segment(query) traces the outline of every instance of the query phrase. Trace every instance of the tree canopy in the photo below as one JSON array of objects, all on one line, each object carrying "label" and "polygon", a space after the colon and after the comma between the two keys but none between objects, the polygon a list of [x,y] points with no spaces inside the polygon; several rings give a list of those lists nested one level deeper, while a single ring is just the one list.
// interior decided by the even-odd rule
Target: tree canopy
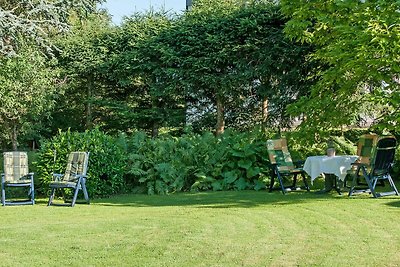
[{"label": "tree canopy", "polygon": [[326,128],[353,124],[360,120],[360,115],[374,120],[390,130],[398,130],[400,119],[399,109],[400,99],[399,80],[400,26],[399,22],[400,16],[400,2],[376,0],[354,1],[319,0],[313,1],[302,0],[296,1],[281,0],[282,10],[290,19],[285,28],[286,33],[294,39],[315,45],[316,51],[312,55],[311,59],[319,62],[326,67],[317,73],[318,82],[313,88],[311,94],[292,107],[291,112],[298,115],[304,114],[306,126],[315,125],[309,129]]},{"label": "tree canopy", "polygon": [[27,40],[32,41],[47,52],[51,54],[54,49],[50,38],[55,34],[64,32],[70,29],[69,20],[72,15],[81,16],[88,12],[94,12],[97,2],[101,2],[101,0],[20,0],[16,1],[10,0],[2,0],[0,8],[0,54],[8,56],[16,55],[21,46],[21,44]]}]

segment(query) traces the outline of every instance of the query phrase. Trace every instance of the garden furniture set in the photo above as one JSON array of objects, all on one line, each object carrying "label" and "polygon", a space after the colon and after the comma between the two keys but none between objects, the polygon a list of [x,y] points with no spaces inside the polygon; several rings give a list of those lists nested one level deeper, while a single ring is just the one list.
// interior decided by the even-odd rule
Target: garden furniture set
[{"label": "garden furniture set", "polygon": [[[390,174],[390,171],[394,163],[397,142],[394,136],[379,136],[375,134],[368,134],[360,137],[357,146],[357,155],[336,155],[310,156],[304,161],[293,162],[289,151],[288,151],[286,139],[273,139],[267,140],[267,149],[273,172],[269,188],[270,191],[277,189],[281,190],[283,194],[292,191],[299,191],[303,189],[310,191],[305,174],[307,173],[311,178],[311,184],[318,176],[322,176],[333,181],[333,185],[329,188],[325,188],[324,192],[328,192],[334,187],[340,195],[341,193],[338,183],[338,179],[347,187],[347,177],[351,177],[351,184],[349,188],[349,196],[360,193],[370,193],[374,198],[391,195],[400,195]],[[377,185],[385,185],[384,181],[388,181],[391,191],[377,192]],[[290,185],[285,185],[284,177],[294,176]],[[301,175],[304,187],[297,186],[297,175]],[[275,188],[275,179],[277,178],[279,186]]]}]

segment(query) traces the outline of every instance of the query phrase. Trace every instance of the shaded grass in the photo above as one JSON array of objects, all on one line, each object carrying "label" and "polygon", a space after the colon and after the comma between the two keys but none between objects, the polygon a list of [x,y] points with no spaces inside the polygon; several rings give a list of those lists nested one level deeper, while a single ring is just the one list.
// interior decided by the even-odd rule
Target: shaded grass
[{"label": "shaded grass", "polygon": [[2,266],[28,266],[32,265],[61,266],[65,265],[76,266],[345,266],[398,266],[400,262],[400,197],[373,199],[367,195],[350,198],[334,194],[322,195],[294,192],[284,196],[278,192],[273,193],[249,191],[231,192],[188,193],[165,196],[127,195],[93,201],[91,205],[78,205],[74,208],[45,206],[47,200],[41,198],[35,206],[4,207],[0,209],[1,218],[0,255]]}]

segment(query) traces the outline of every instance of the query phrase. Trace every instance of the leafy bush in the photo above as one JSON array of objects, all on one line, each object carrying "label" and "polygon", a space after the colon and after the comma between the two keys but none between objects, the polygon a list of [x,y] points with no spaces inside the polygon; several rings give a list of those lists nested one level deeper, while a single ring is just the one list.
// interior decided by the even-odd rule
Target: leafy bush
[{"label": "leafy bush", "polygon": [[38,190],[41,193],[48,193],[48,185],[52,179],[52,173],[65,173],[67,155],[71,152],[76,151],[85,151],[90,152],[88,170],[88,175],[87,186],[90,196],[108,196],[120,192],[124,185],[124,176],[126,164],[125,150],[119,140],[103,133],[97,129],[81,133],[68,131],[64,132],[61,131],[51,139],[44,141],[38,153],[35,166],[40,183]]},{"label": "leafy bush", "polygon": [[190,134],[178,138],[167,136],[152,140],[142,133],[135,134],[128,143],[129,151],[129,165],[128,172],[139,184],[145,186],[149,194],[162,194],[179,191],[200,190],[227,190],[260,189],[265,187],[264,174],[267,170],[268,166],[265,144],[265,138],[258,131],[245,133],[227,132],[221,136],[217,137],[208,132],[202,135]]}]

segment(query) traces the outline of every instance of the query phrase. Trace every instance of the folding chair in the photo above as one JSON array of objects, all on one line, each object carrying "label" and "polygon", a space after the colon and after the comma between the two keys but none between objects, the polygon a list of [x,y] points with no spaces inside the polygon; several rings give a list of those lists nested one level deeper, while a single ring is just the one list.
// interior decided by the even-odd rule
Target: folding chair
[{"label": "folding chair", "polygon": [[[287,139],[276,139],[274,140],[267,140],[267,149],[272,167],[273,172],[271,176],[271,182],[269,187],[269,191],[277,190],[281,190],[283,194],[290,191],[294,190],[298,190],[302,188],[296,186],[297,180],[297,176],[300,174],[302,177],[304,185],[304,189],[308,191],[310,190],[306,179],[304,170],[299,166],[305,162],[300,161],[293,163],[292,159],[287,147]],[[284,181],[284,177],[288,176],[293,176],[293,181],[291,185],[287,186]],[[279,187],[274,187],[275,181],[275,177],[278,177]]]},{"label": "folding chair", "polygon": [[[65,203],[60,205],[66,205],[73,207],[76,202],[79,190],[82,190],[85,199],[88,204],[90,203],[88,194],[86,186],[87,172],[89,156],[89,152],[71,152],[68,157],[66,170],[64,174],[53,174],[54,181],[50,183],[51,192],[48,203],[48,206],[53,205],[59,205],[61,204],[53,204],[56,189],[61,189]],[[64,193],[64,188],[69,188],[73,190],[73,196],[70,204],[69,205]]]},{"label": "folding chair", "polygon": [[[29,172],[28,167],[28,157],[26,152],[3,152],[4,164],[4,172],[1,176],[2,202],[3,206],[10,205],[35,204],[34,193],[34,181],[33,176],[34,174]],[[13,188],[20,187],[28,187],[28,198],[21,200],[6,200],[6,192],[8,187]]]},{"label": "folding chair", "polygon": [[[370,161],[376,147],[379,136],[376,134],[365,134],[360,137],[360,138],[357,144],[357,156],[359,157],[357,161],[357,164],[353,164],[353,167],[348,173],[351,177],[356,176],[357,186],[367,186],[367,184],[361,182],[361,178],[362,174],[360,173],[361,169],[361,164],[366,166],[368,169],[370,166]],[[381,184],[382,185],[384,185],[383,180]],[[346,182],[345,185],[346,187]]]},{"label": "folding chair", "polygon": [[[353,175],[352,184],[349,192],[349,196],[355,194],[367,192],[372,194],[374,198],[391,195],[399,195],[398,191],[391,177],[390,172],[394,162],[396,146],[396,141],[395,137],[391,136],[386,136],[377,138],[376,147],[372,149],[372,152],[369,164],[367,163],[357,162],[353,164],[362,172],[362,176],[365,180],[368,188],[364,189],[356,189],[357,180],[361,175]],[[378,181],[383,181],[388,180],[391,190],[386,192],[376,192],[376,186]]]}]

